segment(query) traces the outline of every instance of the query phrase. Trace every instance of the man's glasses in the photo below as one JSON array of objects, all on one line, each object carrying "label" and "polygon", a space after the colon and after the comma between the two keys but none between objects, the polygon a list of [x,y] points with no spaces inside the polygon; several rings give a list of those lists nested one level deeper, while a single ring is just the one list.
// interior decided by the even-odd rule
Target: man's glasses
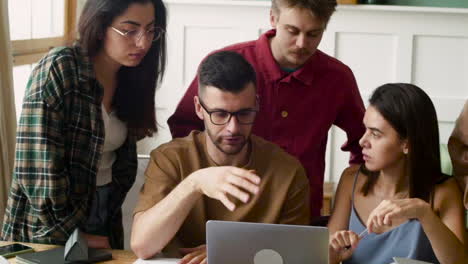
[{"label": "man's glasses", "polygon": [[202,107],[210,116],[210,121],[215,125],[223,125],[229,123],[232,117],[235,116],[237,120],[240,124],[247,125],[253,124],[255,120],[258,110],[256,109],[243,109],[235,112],[231,112],[223,110],[215,110],[211,111],[207,109],[207,108],[199,97],[199,102]]},{"label": "man's glasses", "polygon": [[136,42],[140,40],[142,38],[141,37],[145,36],[147,41],[151,41],[152,42],[156,41],[162,37],[164,35],[165,31],[162,29],[157,27],[153,27],[149,29],[145,30],[132,30],[126,31],[120,30],[112,26],[110,28],[122,36],[130,40],[132,40]]}]

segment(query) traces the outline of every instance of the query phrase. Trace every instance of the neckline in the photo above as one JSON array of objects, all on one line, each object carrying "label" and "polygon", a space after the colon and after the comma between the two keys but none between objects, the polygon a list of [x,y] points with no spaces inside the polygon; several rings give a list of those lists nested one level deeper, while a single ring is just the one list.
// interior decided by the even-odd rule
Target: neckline
[{"label": "neckline", "polygon": [[[366,227],[367,228],[364,222],[359,214],[356,209],[355,206],[354,200],[355,196],[354,196],[357,183],[357,179],[361,171],[362,165],[361,165],[357,171],[355,177],[353,185],[352,194],[352,201],[351,199],[352,205],[352,210],[358,221],[363,231]],[[410,220],[407,221],[389,230],[379,234],[373,233],[369,233],[369,235],[380,235],[389,233],[400,228],[406,224],[410,222]]]},{"label": "neckline", "polygon": [[103,103],[101,103],[101,107],[102,111],[106,116],[110,117],[114,112],[114,110],[112,109],[110,109],[109,113]]},{"label": "neckline", "polygon": [[[208,151],[206,144],[206,139],[207,135],[204,131],[199,133],[202,134],[200,142],[202,144],[204,152],[211,167],[212,166],[217,166],[215,167],[222,166],[233,166],[235,165],[220,165],[215,162],[209,154]],[[256,147],[255,149],[255,144],[251,134],[248,140],[249,140],[249,145],[250,151],[249,155],[248,160],[246,163],[241,166],[235,166],[236,167],[246,169],[250,167],[252,167],[254,154]]]}]

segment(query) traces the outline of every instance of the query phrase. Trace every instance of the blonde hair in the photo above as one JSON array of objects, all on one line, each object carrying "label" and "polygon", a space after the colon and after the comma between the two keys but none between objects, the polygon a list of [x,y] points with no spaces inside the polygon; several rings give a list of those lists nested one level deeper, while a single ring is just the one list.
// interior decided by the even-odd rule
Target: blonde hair
[{"label": "blonde hair", "polygon": [[271,7],[274,13],[275,11],[279,16],[281,7],[296,8],[301,8],[308,9],[313,12],[313,14],[326,24],[327,24],[331,16],[336,9],[337,4],[336,0],[272,0]]}]

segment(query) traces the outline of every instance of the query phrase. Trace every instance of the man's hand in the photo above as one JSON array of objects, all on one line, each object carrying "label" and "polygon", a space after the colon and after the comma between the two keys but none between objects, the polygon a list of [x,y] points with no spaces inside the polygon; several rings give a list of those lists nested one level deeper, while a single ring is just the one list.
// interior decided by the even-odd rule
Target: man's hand
[{"label": "man's hand", "polygon": [[83,233],[84,236],[87,241],[88,247],[92,248],[105,249],[111,249],[111,248],[108,237],[106,236],[93,235],[91,234]]},{"label": "man's hand", "polygon": [[207,264],[207,258],[206,245],[202,245],[194,248],[181,248],[180,250],[181,252],[184,256],[179,263],[180,264]]},{"label": "man's hand", "polygon": [[249,201],[250,196],[249,193],[255,195],[259,192],[260,177],[258,176],[252,171],[247,170],[231,166],[226,166],[222,167],[211,167],[199,170],[193,173],[188,177],[195,185],[195,189],[201,193],[218,200],[222,202],[226,208],[232,211],[235,209],[235,204],[227,198],[227,194],[229,194],[245,203]]}]

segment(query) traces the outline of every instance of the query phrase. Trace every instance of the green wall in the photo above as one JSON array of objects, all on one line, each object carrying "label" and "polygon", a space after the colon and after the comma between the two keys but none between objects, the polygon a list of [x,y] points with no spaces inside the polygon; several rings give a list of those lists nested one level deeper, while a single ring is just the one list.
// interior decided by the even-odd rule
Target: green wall
[{"label": "green wall", "polygon": [[[358,0],[358,3],[381,3],[385,5],[392,5],[413,6],[426,6],[441,7],[464,8],[468,8],[468,0]],[[259,1],[272,1],[270,0],[256,0]]]},{"label": "green wall", "polygon": [[468,8],[468,0],[384,0],[385,4],[398,5],[422,6],[426,6],[445,7],[453,7],[464,8]]}]

